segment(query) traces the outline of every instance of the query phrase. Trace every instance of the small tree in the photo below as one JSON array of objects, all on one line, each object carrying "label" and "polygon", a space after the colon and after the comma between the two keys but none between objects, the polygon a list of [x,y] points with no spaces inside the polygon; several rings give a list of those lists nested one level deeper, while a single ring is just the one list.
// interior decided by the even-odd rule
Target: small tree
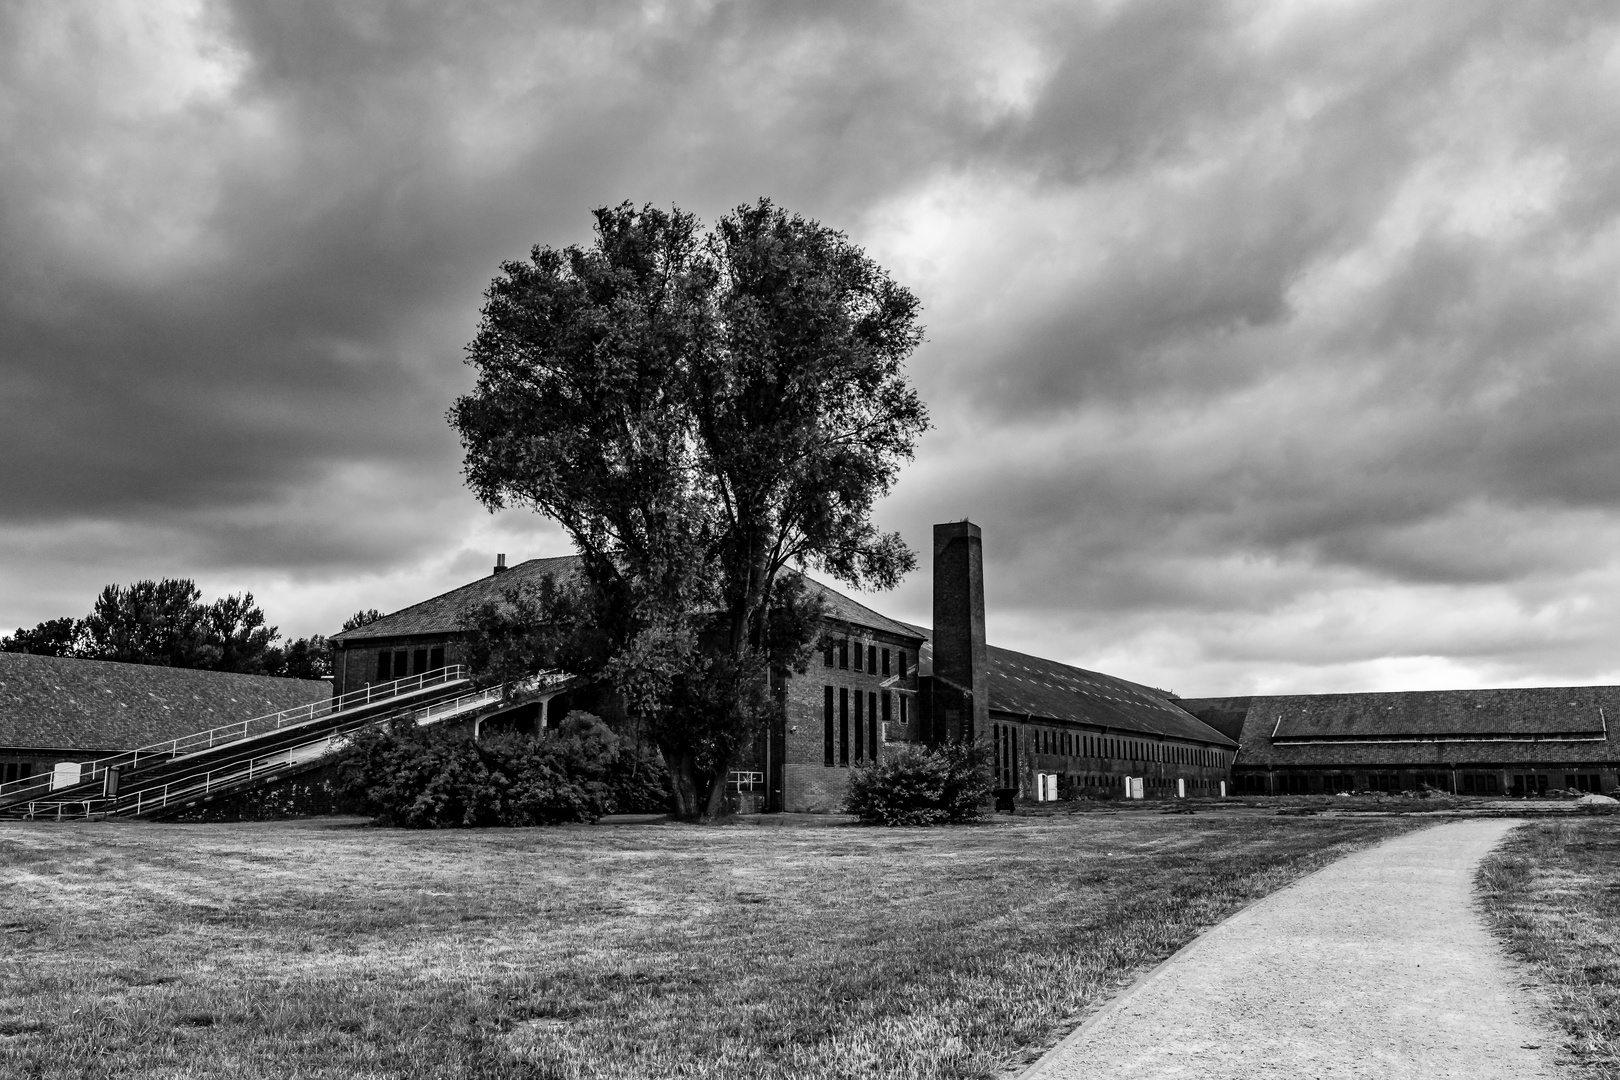
[{"label": "small tree", "polygon": [[468,484],[486,506],[528,505],[562,524],[582,556],[591,627],[604,643],[589,674],[606,675],[660,746],[682,816],[713,815],[721,807],[726,773],[738,752],[776,712],[768,684],[772,669],[804,670],[819,622],[814,602],[787,568],[815,568],[856,587],[889,588],[916,562],[897,534],[881,534],[870,518],[926,424],[926,412],[901,368],[920,341],[916,301],[840,233],[761,201],[728,214],[706,235],[690,215],[624,205],[596,211],[596,241],[588,248],[533,248],[529,262],[507,262],[489,290],[468,360],[479,372],[475,391],[457,400],[448,417],[462,438]]}]

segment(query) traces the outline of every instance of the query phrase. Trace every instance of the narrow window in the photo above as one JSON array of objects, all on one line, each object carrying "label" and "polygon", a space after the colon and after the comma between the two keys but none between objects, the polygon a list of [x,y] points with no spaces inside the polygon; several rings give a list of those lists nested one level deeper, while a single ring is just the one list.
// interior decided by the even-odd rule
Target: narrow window
[{"label": "narrow window", "polygon": [[377,681],[384,682],[391,680],[392,676],[392,655],[389,651],[385,650],[378,653]]},{"label": "narrow window", "polygon": [[864,746],[863,731],[863,694],[857,690],[854,694],[854,761],[859,764],[864,758],[863,750]]},{"label": "narrow window", "polygon": [[[867,698],[867,757],[874,765],[878,760],[878,696],[874,690]],[[888,707],[889,695],[883,695],[883,704]]]},{"label": "narrow window", "polygon": [[445,646],[435,646],[430,649],[429,664],[429,670],[438,670],[442,669],[446,666],[445,659]]},{"label": "narrow window", "polygon": [[886,648],[882,650],[881,659],[882,664],[881,673],[884,677],[888,677],[891,672],[891,657],[890,650]]},{"label": "narrow window", "polygon": [[849,761],[849,693],[847,688],[840,687],[839,692],[839,766],[847,766]]},{"label": "narrow window", "polygon": [[824,765],[831,768],[835,763],[834,690],[833,686],[824,686]]},{"label": "narrow window", "polygon": [[909,724],[909,696],[902,695],[900,698],[900,722],[903,726]]},{"label": "narrow window", "polygon": [[853,655],[853,670],[858,672],[863,670],[862,666],[863,652],[862,646],[859,642],[855,642],[852,649]]},{"label": "narrow window", "polygon": [[424,649],[416,649],[413,654],[413,667],[412,674],[420,675],[426,672],[428,663],[428,650]]},{"label": "narrow window", "polygon": [[839,660],[839,668],[847,670],[849,666],[849,643],[847,639],[841,639],[838,644]]},{"label": "narrow window", "polygon": [[824,649],[824,666],[829,668],[833,667],[834,661],[834,644],[830,638],[826,642]]},{"label": "narrow window", "polygon": [[[876,763],[878,756],[879,735],[878,718],[878,696],[876,692],[870,692],[868,696],[868,724],[869,760]],[[884,697],[885,712],[887,704],[887,693]]]},{"label": "narrow window", "polygon": [[888,691],[884,691],[881,697],[881,716],[882,722],[886,725],[890,723],[892,719],[892,696]]},{"label": "narrow window", "polygon": [[394,676],[396,679],[403,678],[408,674],[408,652],[405,650],[398,650],[394,652]]},{"label": "narrow window", "polygon": [[907,668],[907,656],[906,651],[902,650],[898,652],[898,674],[900,678],[904,679],[908,677]]},{"label": "narrow window", "polygon": [[876,644],[867,646],[867,672],[871,674],[877,674],[878,660],[878,650]]}]

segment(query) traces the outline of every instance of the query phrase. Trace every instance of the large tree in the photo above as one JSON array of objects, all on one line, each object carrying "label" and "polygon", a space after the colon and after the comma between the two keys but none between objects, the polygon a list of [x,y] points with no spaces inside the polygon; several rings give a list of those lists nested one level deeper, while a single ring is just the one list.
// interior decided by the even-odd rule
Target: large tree
[{"label": "large tree", "polygon": [[669,766],[679,811],[691,817],[718,810],[729,764],[772,714],[769,671],[804,667],[819,624],[817,605],[792,568],[814,569],[856,587],[890,588],[916,561],[897,535],[882,533],[872,521],[873,505],[889,489],[927,423],[925,409],[903,374],[903,363],[921,341],[917,301],[842,234],[763,201],[732,211],[707,232],[688,214],[622,205],[596,211],[595,241],[587,247],[534,248],[527,262],[507,262],[489,290],[468,359],[478,372],[475,390],[457,400],[448,417],[463,439],[468,484],[486,506],[527,505],[561,523],[584,558],[583,593],[568,597],[600,642],[597,671],[613,679],[631,713],[648,725]]}]

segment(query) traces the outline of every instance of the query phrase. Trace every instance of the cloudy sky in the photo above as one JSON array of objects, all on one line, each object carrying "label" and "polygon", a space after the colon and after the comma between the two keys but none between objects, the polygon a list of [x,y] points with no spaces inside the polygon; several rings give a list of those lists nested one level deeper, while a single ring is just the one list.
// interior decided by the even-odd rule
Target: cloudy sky
[{"label": "cloudy sky", "polygon": [[[472,379],[461,354],[499,260],[588,238],[590,208],[630,198],[715,216],[761,194],[845,231],[923,299],[929,338],[910,368],[936,422],[880,516],[925,552],[932,522],[968,516],[984,525],[992,640],[1192,694],[1620,681],[1620,9],[1609,3],[1389,2],[733,3],[389,3],[6,0],[0,22],[0,630],[87,610],[101,584],[168,575],[195,577],[209,595],[250,588],[286,633],[330,632],[356,607],[397,608],[486,572],[496,551],[517,559],[567,550],[557,530],[529,514],[488,515],[461,487],[459,447],[442,414]],[[902,618],[929,619],[926,570],[875,603]]]}]

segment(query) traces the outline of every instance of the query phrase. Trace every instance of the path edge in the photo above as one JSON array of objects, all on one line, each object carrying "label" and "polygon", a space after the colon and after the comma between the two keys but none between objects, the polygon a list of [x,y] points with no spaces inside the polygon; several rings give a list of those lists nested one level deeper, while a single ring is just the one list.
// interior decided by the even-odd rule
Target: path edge
[{"label": "path edge", "polygon": [[[1418,829],[1345,854],[1319,867],[1272,892],[1255,898],[1212,924],[1104,1003],[1098,1010],[1034,1061],[1016,1073],[1003,1074],[1003,1080],[1040,1080],[1043,1070],[1072,1044],[1078,1042],[1118,1011],[1161,975],[1165,969],[1192,949],[1218,928],[1246,913],[1263,902],[1297,887],[1341,861],[1363,852],[1372,850],[1392,840],[1426,830]],[[1441,820],[1428,827],[1439,827],[1451,822]]]}]

